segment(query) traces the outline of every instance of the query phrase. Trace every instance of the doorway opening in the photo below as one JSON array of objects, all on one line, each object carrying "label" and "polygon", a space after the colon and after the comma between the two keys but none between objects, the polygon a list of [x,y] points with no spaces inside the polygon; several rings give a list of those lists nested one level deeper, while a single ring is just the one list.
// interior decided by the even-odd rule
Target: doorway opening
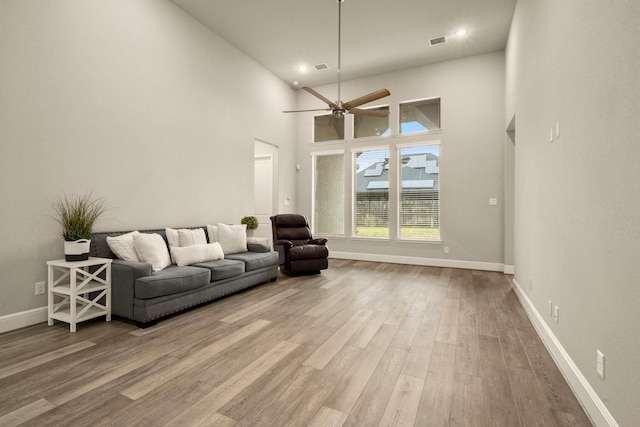
[{"label": "doorway opening", "polygon": [[278,198],[277,173],[278,147],[272,144],[258,140],[254,140],[254,214],[258,220],[258,227],[254,232],[254,236],[271,240],[271,226],[270,217],[275,214],[278,210],[277,202]]}]

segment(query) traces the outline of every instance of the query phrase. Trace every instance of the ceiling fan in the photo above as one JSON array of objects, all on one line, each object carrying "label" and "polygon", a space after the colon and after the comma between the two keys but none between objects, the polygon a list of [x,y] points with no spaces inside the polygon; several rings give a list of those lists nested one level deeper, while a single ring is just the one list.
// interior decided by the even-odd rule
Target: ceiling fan
[{"label": "ceiling fan", "polygon": [[338,4],[338,66],[337,70],[338,76],[338,101],[334,102],[325,97],[310,87],[303,87],[303,89],[327,104],[329,108],[283,111],[283,113],[308,112],[315,111],[331,111],[333,119],[341,118],[348,114],[368,115],[378,117],[388,117],[389,111],[369,110],[356,108],[362,105],[382,98],[391,95],[387,89],[381,89],[371,93],[347,102],[340,101],[340,79],[341,57],[341,8],[344,0],[337,0]]}]

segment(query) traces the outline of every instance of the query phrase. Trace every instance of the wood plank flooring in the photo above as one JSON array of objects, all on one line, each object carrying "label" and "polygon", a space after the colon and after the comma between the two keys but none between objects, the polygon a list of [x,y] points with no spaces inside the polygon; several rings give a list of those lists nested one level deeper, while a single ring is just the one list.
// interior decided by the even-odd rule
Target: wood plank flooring
[{"label": "wood plank flooring", "polygon": [[143,330],[117,319],[109,323],[99,320],[80,324],[74,335],[63,322],[49,328],[45,323],[0,335],[0,426],[336,426],[592,426],[533,328],[510,287],[510,277],[500,273],[330,259],[330,267],[320,275],[292,278],[281,275],[278,280],[160,321],[156,326]]}]

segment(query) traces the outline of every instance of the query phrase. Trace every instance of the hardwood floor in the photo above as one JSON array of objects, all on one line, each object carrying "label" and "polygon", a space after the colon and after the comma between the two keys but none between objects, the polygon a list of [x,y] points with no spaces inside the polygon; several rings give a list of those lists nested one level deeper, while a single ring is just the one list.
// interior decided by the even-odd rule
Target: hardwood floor
[{"label": "hardwood floor", "polygon": [[537,335],[510,288],[510,278],[501,273],[338,260],[331,260],[329,269],[320,275],[295,278],[281,276],[277,282],[266,284],[164,320],[144,331],[122,321],[82,323],[74,335],[63,322],[49,328],[45,323],[0,335],[0,426],[196,426],[559,426],[591,426],[590,422]]}]

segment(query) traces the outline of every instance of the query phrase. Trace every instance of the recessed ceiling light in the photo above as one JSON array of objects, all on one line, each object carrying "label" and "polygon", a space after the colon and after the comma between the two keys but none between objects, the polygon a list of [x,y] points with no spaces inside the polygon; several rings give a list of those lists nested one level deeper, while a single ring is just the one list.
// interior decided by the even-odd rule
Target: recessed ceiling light
[{"label": "recessed ceiling light", "polygon": [[299,83],[297,80],[292,82],[294,86],[298,86],[299,84]]},{"label": "recessed ceiling light", "polygon": [[308,69],[307,65],[303,64],[302,64],[298,66],[298,71],[302,73],[306,72]]},{"label": "recessed ceiling light", "polygon": [[459,37],[463,37],[467,34],[467,30],[465,29],[459,29],[456,33],[457,36]]}]

